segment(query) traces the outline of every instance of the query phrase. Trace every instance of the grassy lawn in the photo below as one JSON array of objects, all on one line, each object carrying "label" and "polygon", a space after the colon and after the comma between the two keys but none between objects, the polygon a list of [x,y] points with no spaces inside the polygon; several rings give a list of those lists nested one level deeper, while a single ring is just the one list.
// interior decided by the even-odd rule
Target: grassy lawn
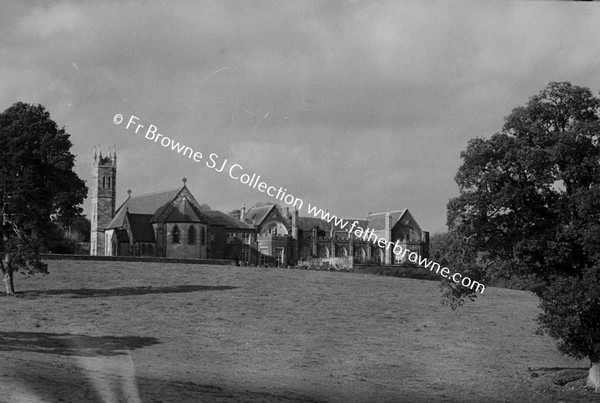
[{"label": "grassy lawn", "polygon": [[490,288],[476,301],[454,311],[441,305],[437,282],[359,274],[296,270],[151,263],[66,261],[48,261],[50,276],[15,277],[18,297],[2,297],[0,340],[0,399],[11,402],[139,401],[147,402],[210,401],[370,401],[600,401],[600,396],[584,390],[582,380],[567,381],[586,375],[588,362],[569,359],[557,353],[552,339],[535,335],[536,299],[526,292]]}]

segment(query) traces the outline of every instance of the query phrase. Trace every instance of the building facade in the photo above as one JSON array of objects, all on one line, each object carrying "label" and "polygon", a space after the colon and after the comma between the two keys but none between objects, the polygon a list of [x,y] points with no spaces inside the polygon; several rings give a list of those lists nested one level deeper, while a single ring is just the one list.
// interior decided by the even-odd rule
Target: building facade
[{"label": "building facade", "polygon": [[270,204],[251,208],[247,212],[243,206],[241,212],[241,220],[253,225],[256,229],[256,246],[259,264],[276,264],[283,265],[311,258],[350,257],[361,263],[370,262],[391,265],[408,264],[408,255],[398,256],[393,254],[391,248],[382,248],[372,242],[372,238],[357,237],[354,232],[348,231],[352,223],[366,231],[368,229],[379,238],[384,239],[388,242],[397,243],[405,249],[416,252],[421,256],[429,257],[429,233],[422,230],[408,209],[371,214],[364,219],[343,219],[347,223],[343,229],[317,217],[300,217],[297,210],[282,209],[279,205]]},{"label": "building facade", "polygon": [[404,248],[428,258],[429,248],[429,233],[422,230],[408,209],[371,214],[364,219],[346,219],[347,228],[340,228],[322,219],[314,217],[301,217],[297,210],[291,211],[276,204],[259,204],[248,209],[243,205],[238,219],[219,211],[202,208],[187,187],[185,177],[182,187],[155,193],[133,196],[129,190],[127,200],[115,210],[117,158],[114,148],[106,158],[94,150],[91,198],[91,255],[124,256],[147,256],[204,259],[232,259],[246,264],[286,266],[308,258],[353,257],[358,262],[372,262],[382,264],[404,264],[408,262],[406,255],[402,258],[393,254],[390,248],[380,248],[371,241],[347,231],[352,224],[365,230],[369,229],[379,238],[398,243]]}]

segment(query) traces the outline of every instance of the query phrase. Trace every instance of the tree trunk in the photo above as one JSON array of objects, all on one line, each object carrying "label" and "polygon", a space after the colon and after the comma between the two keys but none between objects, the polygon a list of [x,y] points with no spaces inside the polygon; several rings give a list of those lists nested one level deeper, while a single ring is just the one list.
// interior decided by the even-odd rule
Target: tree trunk
[{"label": "tree trunk", "polygon": [[6,293],[8,295],[15,294],[13,279],[13,270],[12,265],[11,258],[10,254],[6,253],[4,257],[0,263],[3,273],[3,282],[5,283]]},{"label": "tree trunk", "polygon": [[7,270],[4,274],[3,279],[6,289],[6,294],[13,294],[15,293],[14,289],[13,276],[12,270]]},{"label": "tree trunk", "polygon": [[600,361],[596,362],[592,362],[590,367],[588,376],[587,381],[587,387],[589,388],[593,388],[596,392],[600,392]]}]

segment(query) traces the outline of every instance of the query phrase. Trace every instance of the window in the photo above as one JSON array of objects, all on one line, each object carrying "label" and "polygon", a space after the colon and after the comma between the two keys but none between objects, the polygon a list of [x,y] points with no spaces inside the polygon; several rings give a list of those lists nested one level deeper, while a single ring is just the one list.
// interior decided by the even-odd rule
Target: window
[{"label": "window", "polygon": [[141,254],[144,255],[146,254],[146,244],[141,244]]},{"label": "window", "polygon": [[243,240],[245,244],[250,244],[252,240],[252,234],[250,233],[244,233],[243,236]]},{"label": "window", "polygon": [[188,230],[188,244],[195,244],[196,242],[196,230],[194,226],[192,225],[191,224]]},{"label": "window", "polygon": [[366,255],[365,250],[361,247],[359,247],[354,250],[354,257],[361,261],[361,262],[365,260]]},{"label": "window", "polygon": [[260,265],[267,265],[270,259],[270,255],[268,247],[261,247],[259,251],[260,257],[260,261],[259,259]]},{"label": "window", "polygon": [[110,188],[111,186],[111,179],[109,176],[107,179],[107,187]]},{"label": "window", "polygon": [[106,186],[106,177],[103,177],[102,180],[102,188],[105,188]]},{"label": "window", "polygon": [[283,265],[285,261],[285,252],[283,247],[277,247],[276,250],[276,258],[279,265]]},{"label": "window", "polygon": [[202,227],[201,230],[201,244],[204,245],[206,244],[206,231],[205,227]]},{"label": "window", "polygon": [[180,234],[179,229],[177,225],[176,224],[173,228],[172,233],[172,243],[180,243]]},{"label": "window", "polygon": [[305,247],[302,247],[300,255],[301,255],[301,259],[304,260],[308,259],[310,256],[310,251],[308,247],[307,246],[303,246]]},{"label": "window", "polygon": [[337,257],[346,257],[348,256],[348,252],[346,248],[343,246],[342,246],[338,248],[337,253]]},{"label": "window", "polygon": [[148,246],[148,254],[153,256],[154,255],[153,246],[154,245],[150,244]]},{"label": "window", "polygon": [[374,260],[379,263],[383,263],[383,260],[384,256],[381,250],[380,249],[376,249],[373,251],[373,255],[372,255]]}]

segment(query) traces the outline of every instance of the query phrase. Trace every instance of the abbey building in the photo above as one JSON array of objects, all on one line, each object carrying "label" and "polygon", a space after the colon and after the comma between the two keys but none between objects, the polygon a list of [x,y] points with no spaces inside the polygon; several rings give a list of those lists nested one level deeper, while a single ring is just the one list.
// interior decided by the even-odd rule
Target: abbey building
[{"label": "abbey building", "polygon": [[[294,264],[298,261],[316,257],[353,257],[360,262],[370,261],[385,264],[401,264],[407,262],[407,255],[401,258],[387,250],[319,218],[313,217],[301,217],[297,211],[274,204],[260,204],[248,209],[243,205],[239,217],[233,217],[220,211],[203,208],[188,189],[184,178],[181,187],[142,195],[132,195],[129,190],[127,200],[116,208],[116,189],[117,155],[113,148],[106,157],[95,150],[94,154],[91,190],[91,237],[90,254],[95,255],[122,256],[148,256],[199,259],[231,259],[249,264],[266,265],[283,265]],[[428,257],[429,234],[421,229],[415,219],[407,209],[370,214],[364,219],[344,219],[350,223],[356,222],[362,228],[369,229],[380,238],[393,242],[398,241],[403,248],[417,252],[421,256]]]}]

